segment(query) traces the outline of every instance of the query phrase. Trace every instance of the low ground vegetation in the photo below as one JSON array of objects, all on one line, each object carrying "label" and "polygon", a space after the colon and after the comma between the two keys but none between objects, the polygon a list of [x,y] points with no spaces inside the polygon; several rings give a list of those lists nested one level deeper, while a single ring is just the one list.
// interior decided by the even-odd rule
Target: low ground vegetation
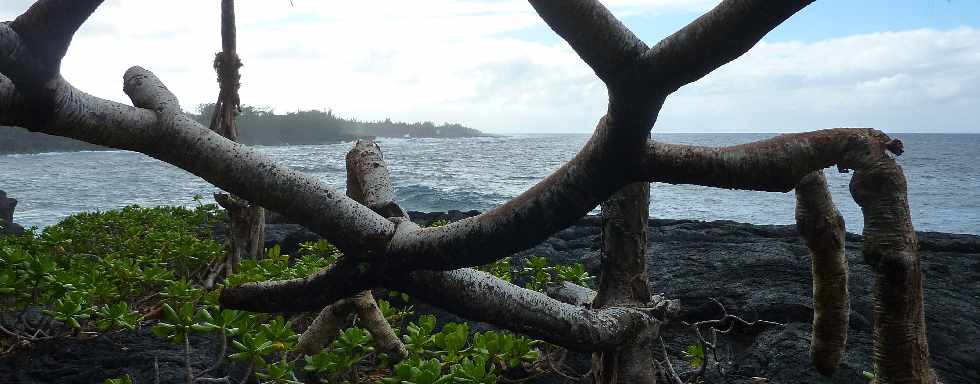
[{"label": "low ground vegetation", "polygon": [[[263,383],[345,383],[372,382],[409,384],[464,383],[494,383],[547,374],[552,365],[543,359],[543,352],[555,348],[540,341],[501,331],[472,332],[470,324],[449,322],[441,325],[434,315],[416,314],[410,296],[396,291],[379,292],[378,307],[409,349],[409,357],[398,362],[374,349],[371,336],[354,318],[332,343],[313,355],[304,354],[295,349],[299,334],[309,322],[308,315],[258,313],[221,308],[216,301],[220,288],[244,283],[307,276],[335,262],[341,253],[326,241],[302,243],[296,257],[281,253],[278,245],[267,250],[265,259],[243,261],[240,271],[211,291],[201,288],[209,264],[224,257],[223,245],[212,240],[211,229],[226,217],[215,205],[201,205],[192,209],[172,207],[144,208],[133,205],[120,210],[77,214],[41,231],[33,229],[22,235],[0,238],[0,353],[9,354],[49,340],[61,338],[86,338],[149,327],[155,335],[185,347],[188,382],[245,382],[251,375]],[[595,282],[582,265],[554,265],[544,258],[532,258],[521,268],[515,270],[506,257],[480,270],[538,291],[551,283],[566,281],[587,286]],[[190,334],[214,334],[221,345],[212,368],[193,370],[190,361]],[[105,383],[132,383],[128,376],[106,378]],[[443,220],[429,225],[446,225]]]}]

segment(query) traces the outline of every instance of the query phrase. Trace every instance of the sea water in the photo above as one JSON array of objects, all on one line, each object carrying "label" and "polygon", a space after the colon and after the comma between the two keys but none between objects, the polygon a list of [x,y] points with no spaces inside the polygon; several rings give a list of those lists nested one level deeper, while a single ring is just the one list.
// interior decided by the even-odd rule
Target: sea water
[{"label": "sea water", "polygon": [[[589,135],[560,135],[548,134],[449,139],[379,139],[401,204],[408,211],[489,210],[520,194],[573,157],[586,141]],[[196,176],[142,154],[124,151],[98,151],[0,156],[0,188],[19,201],[14,220],[25,226],[48,226],[76,212],[113,209],[133,204],[146,206],[167,205],[194,206],[193,195],[204,195],[206,203],[217,189]],[[895,134],[905,143],[906,153],[897,158],[907,176],[913,223],[917,230],[980,234],[980,165],[976,158],[980,134]],[[795,194],[728,190],[705,187],[654,183],[651,188],[650,215],[659,218],[738,221],[759,224],[794,224]],[[257,147],[276,161],[318,178],[339,191],[345,190],[345,155],[352,143],[318,145]],[[833,167],[826,171],[833,198],[844,217],[848,231],[860,233],[863,225],[860,210],[847,191],[851,174],[840,174]],[[666,142],[715,146],[738,144],[771,137],[775,134],[655,134],[655,138]]]}]

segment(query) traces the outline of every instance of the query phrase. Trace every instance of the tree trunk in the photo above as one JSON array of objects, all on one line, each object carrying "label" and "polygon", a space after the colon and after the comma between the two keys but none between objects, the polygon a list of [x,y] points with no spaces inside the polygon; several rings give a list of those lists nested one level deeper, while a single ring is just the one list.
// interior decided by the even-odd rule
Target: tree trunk
[{"label": "tree trunk", "polygon": [[[635,183],[626,186],[602,204],[602,259],[600,287],[592,308],[619,306],[643,306],[649,303],[651,295],[646,267],[646,255],[649,196],[649,183]],[[659,334],[659,324],[652,325],[616,349],[600,351],[593,355],[593,372],[595,383],[656,383],[656,375],[652,344]]]},{"label": "tree trunk", "polygon": [[796,187],[796,217],[797,227],[811,254],[814,317],[810,353],[812,363],[818,372],[826,376],[831,376],[838,366],[845,350],[850,309],[849,305],[847,260],[844,250],[845,227],[843,218],[834,205],[823,172],[819,171],[805,176]]},{"label": "tree trunk", "polygon": [[218,193],[214,196],[219,205],[226,209],[229,217],[229,229],[227,238],[230,244],[230,248],[227,253],[225,271],[229,274],[236,273],[241,260],[251,258],[258,259],[262,257],[264,250],[265,210],[258,206],[251,205],[246,201],[233,195]]},{"label": "tree trunk", "polygon": [[[236,26],[234,8],[234,0],[221,0],[221,17],[222,51],[215,55],[214,67],[218,75],[219,95],[211,121],[211,129],[232,141],[238,142],[239,138],[236,119],[240,106],[240,98],[238,93],[240,77],[239,69],[242,65],[237,53]],[[228,211],[230,232],[228,237],[230,245],[226,258],[225,270],[228,275],[237,272],[241,259],[248,258],[260,259],[264,256],[265,211],[262,207],[235,196],[215,194],[215,199]]]}]

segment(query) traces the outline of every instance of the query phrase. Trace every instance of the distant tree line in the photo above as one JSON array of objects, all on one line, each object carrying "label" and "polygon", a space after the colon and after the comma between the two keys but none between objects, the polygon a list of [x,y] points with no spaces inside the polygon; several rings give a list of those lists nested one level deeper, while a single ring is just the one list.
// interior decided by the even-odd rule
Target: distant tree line
[{"label": "distant tree line", "polygon": [[[342,141],[350,141],[359,137],[373,136],[378,137],[447,138],[482,136],[482,132],[459,124],[444,123],[438,126],[430,122],[414,123],[394,122],[389,119],[383,121],[367,122],[336,117],[331,111],[310,110],[276,114],[270,110],[244,105],[237,121],[240,134],[240,142],[251,145],[286,145],[317,144]],[[208,125],[215,104],[200,105],[194,118],[204,125]]]},{"label": "distant tree line", "polygon": [[[438,126],[430,122],[418,122],[414,123],[394,122],[389,119],[370,122],[339,118],[329,111],[310,110],[276,114],[270,110],[251,106],[244,106],[238,118],[238,124],[240,132],[240,142],[250,145],[290,145],[319,144],[354,140],[359,137],[373,136],[378,137],[445,138],[472,137],[484,135],[481,131],[458,124],[444,123]],[[71,139],[30,132],[21,128],[0,126],[0,154],[75,151],[104,149],[98,146]],[[204,104],[198,107],[197,113],[188,113],[196,120],[205,126],[209,124],[214,104]]]},{"label": "distant tree line", "polygon": [[17,127],[0,126],[0,154],[28,153],[57,152],[96,150],[105,149],[103,147],[72,139],[27,131],[26,129]]}]

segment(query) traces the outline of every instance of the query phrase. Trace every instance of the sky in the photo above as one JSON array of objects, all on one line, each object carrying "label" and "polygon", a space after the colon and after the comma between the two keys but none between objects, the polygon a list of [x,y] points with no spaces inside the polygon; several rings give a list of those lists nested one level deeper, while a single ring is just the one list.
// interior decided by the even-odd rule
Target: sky
[{"label": "sky", "polygon": [[[280,114],[301,109],[333,110],[336,115],[366,120],[456,122],[491,133],[590,133],[606,109],[606,88],[568,46],[549,29],[526,1],[374,0],[241,0],[237,2],[238,48],[243,61],[241,97],[244,104],[269,108]],[[782,24],[746,54],[667,98],[654,132],[794,132],[836,127],[873,127],[888,132],[980,133],[980,0],[819,0]],[[178,96],[185,111],[216,99],[217,85],[211,63],[220,46],[219,1],[183,0],[158,1],[107,0],[79,31],[63,62],[62,73],[73,85],[93,95],[130,104],[122,89],[122,75],[129,66],[140,65],[154,72]],[[605,0],[604,4],[650,46],[718,4],[702,0]],[[5,0],[0,5],[0,20],[11,20],[28,7],[31,1]]]}]

